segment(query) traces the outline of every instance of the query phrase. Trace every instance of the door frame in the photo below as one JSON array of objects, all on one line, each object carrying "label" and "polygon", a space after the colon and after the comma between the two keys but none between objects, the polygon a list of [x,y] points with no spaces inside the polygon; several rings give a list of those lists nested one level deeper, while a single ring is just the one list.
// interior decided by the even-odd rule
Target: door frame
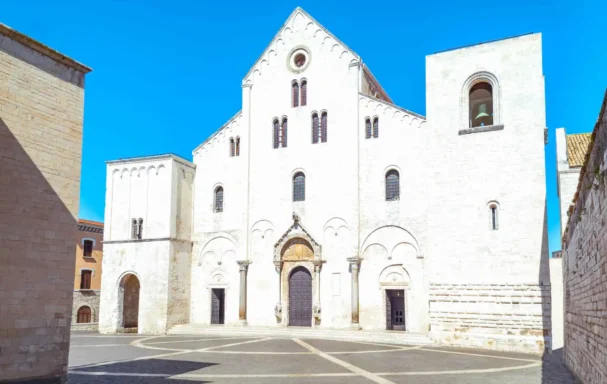
[{"label": "door frame", "polygon": [[[211,287],[210,290],[211,295],[210,299],[210,324],[215,325],[225,325],[226,323],[226,299],[227,289],[224,287]],[[212,323],[213,313],[213,290],[223,290],[223,323],[214,324]]]},{"label": "door frame", "polygon": [[291,289],[290,279],[292,275],[295,270],[301,268],[306,270],[310,276],[311,289],[312,309],[311,307],[312,314],[310,323],[310,327],[315,327],[314,314],[314,308],[316,292],[315,291],[316,282],[315,279],[315,275],[313,272],[313,264],[312,267],[312,272],[310,269],[306,262],[302,263],[293,263],[287,271],[286,276],[286,281],[284,293],[287,299],[283,298],[283,302],[286,303],[286,311],[284,311],[283,316],[284,325],[290,327],[291,327],[290,322],[290,287]]},{"label": "door frame", "polygon": [[408,332],[410,327],[409,316],[409,303],[411,300],[411,291],[409,285],[395,285],[391,286],[381,286],[382,296],[382,306],[384,322],[384,328],[387,321],[387,309],[386,304],[388,292],[386,291],[393,290],[404,290],[404,323],[405,327],[404,331],[397,330],[396,332]]}]

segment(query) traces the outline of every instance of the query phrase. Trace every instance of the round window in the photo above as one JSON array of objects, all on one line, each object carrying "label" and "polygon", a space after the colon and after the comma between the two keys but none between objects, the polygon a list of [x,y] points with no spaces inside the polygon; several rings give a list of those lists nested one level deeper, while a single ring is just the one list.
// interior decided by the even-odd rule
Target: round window
[{"label": "round window", "polygon": [[294,62],[297,67],[299,68],[303,67],[306,61],[306,58],[304,54],[302,53],[298,53],[294,58]]}]

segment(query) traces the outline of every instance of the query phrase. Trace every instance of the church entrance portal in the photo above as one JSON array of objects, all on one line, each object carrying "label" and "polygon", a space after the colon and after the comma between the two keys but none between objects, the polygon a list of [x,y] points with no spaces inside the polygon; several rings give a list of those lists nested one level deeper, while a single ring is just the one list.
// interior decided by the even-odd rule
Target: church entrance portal
[{"label": "church entrance portal", "polygon": [[212,297],[211,320],[211,324],[225,324],[225,289],[215,289],[215,287],[212,291]]},{"label": "church entrance portal", "polygon": [[297,267],[291,274],[289,278],[289,326],[311,326],[312,320],[312,278],[308,270],[303,267]]},{"label": "church entrance portal", "polygon": [[386,293],[386,328],[389,330],[396,330],[405,331],[405,297],[404,290],[389,289],[385,291]]},{"label": "church entrance portal", "polygon": [[138,279],[135,275],[131,274],[126,276],[122,279],[123,301],[123,319],[122,324],[124,328],[137,328],[138,326],[140,284]]}]

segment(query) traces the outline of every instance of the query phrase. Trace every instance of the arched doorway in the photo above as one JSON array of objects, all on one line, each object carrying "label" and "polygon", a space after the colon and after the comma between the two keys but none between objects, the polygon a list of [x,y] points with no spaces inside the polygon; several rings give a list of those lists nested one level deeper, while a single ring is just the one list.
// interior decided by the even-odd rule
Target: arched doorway
[{"label": "arched doorway", "polygon": [[137,328],[138,326],[139,305],[140,287],[139,278],[132,274],[124,276],[121,282],[121,286],[123,295],[122,306],[122,328]]},{"label": "arched doorway", "polygon": [[78,309],[77,314],[77,323],[90,323],[91,321],[91,308],[87,306],[83,306]]},{"label": "arched doorway", "polygon": [[289,276],[289,326],[311,326],[312,322],[312,278],[310,273],[305,267],[296,267]]}]

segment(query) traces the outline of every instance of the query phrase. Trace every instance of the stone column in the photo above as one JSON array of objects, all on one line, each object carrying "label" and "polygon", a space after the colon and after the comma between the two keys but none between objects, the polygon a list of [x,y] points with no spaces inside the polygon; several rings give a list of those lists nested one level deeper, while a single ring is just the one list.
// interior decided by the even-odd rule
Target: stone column
[{"label": "stone column", "polygon": [[278,300],[276,305],[275,306],[275,315],[278,323],[282,323],[282,262],[280,261],[274,261],[275,268],[279,278],[278,291]]},{"label": "stone column", "polygon": [[359,270],[361,259],[358,257],[355,257],[347,259],[350,264],[351,272],[351,327],[353,328],[360,329],[359,320]]},{"label": "stone column", "polygon": [[316,321],[320,321],[321,315],[320,289],[320,273],[322,265],[322,261],[314,261],[315,281],[314,287],[315,289],[315,303],[313,306],[313,315]]},{"label": "stone column", "polygon": [[248,266],[251,262],[247,260],[241,260],[237,261],[239,266],[240,276],[240,290],[239,313],[239,322],[242,326],[247,324],[246,317],[246,303],[247,285],[247,281],[246,277]]}]

